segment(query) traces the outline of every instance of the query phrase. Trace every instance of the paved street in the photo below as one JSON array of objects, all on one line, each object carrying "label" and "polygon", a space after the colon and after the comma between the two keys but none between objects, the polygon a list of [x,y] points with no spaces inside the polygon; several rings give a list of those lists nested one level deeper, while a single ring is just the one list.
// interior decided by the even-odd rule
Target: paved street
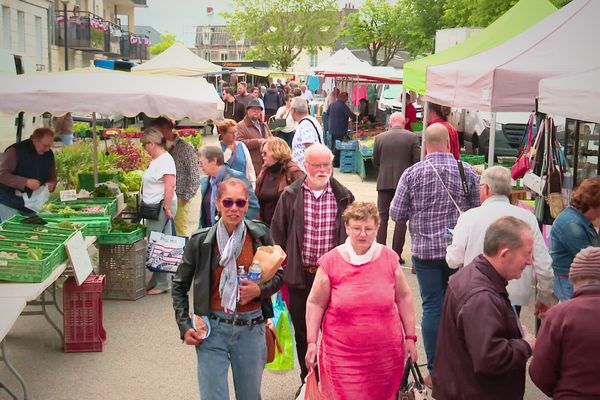
[{"label": "paved street", "polygon": [[[108,335],[106,350],[101,353],[64,353],[58,336],[41,316],[21,316],[7,337],[9,354],[18,370],[23,374],[29,385],[31,400],[78,400],[191,399],[198,398],[196,379],[196,358],[194,350],[180,342],[171,305],[170,295],[147,296],[135,302],[104,300],[104,325]],[[285,373],[265,372],[263,380],[263,398],[267,400],[292,399],[299,384],[299,369]],[[359,201],[376,201],[375,181],[372,175],[363,183],[356,174],[342,174],[336,171],[334,175],[353,192]],[[421,312],[416,276],[410,273],[409,264],[404,271],[414,295],[418,323]],[[10,375],[5,365],[0,364],[0,379],[16,389],[16,382]],[[529,381],[525,399],[547,399]],[[522,312],[525,324],[533,331],[532,307],[525,307]],[[404,257],[409,262],[410,241],[407,241]],[[424,362],[425,356],[420,339],[420,362]],[[0,392],[0,399],[7,398],[5,392]],[[233,398],[233,385],[229,386]]]}]

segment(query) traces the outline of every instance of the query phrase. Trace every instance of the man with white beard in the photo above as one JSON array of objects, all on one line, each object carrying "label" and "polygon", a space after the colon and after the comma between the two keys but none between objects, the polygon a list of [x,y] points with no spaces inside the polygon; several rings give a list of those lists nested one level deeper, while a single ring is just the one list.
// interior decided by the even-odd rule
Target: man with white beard
[{"label": "man with white beard", "polygon": [[287,262],[284,272],[284,281],[289,287],[289,309],[294,327],[298,359],[301,369],[302,382],[308,373],[304,360],[307,348],[306,333],[306,302],[314,281],[317,268],[317,260],[323,255],[346,240],[346,236],[342,215],[345,210],[354,200],[353,194],[332,176],[333,153],[324,144],[313,144],[305,150],[304,158],[305,178],[295,181],[283,191],[275,210],[271,226],[271,231],[274,242],[280,245],[287,254]]}]

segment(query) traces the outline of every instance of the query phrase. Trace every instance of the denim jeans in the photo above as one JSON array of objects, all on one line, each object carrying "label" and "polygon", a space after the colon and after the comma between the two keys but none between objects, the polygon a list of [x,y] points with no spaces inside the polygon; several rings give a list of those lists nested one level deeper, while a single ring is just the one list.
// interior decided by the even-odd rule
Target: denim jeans
[{"label": "denim jeans", "polygon": [[[167,219],[163,208],[161,209],[158,220],[146,220],[148,239],[152,231],[162,232],[168,234],[172,234],[172,226],[175,221],[171,221],[166,225]],[[148,285],[148,289],[154,288],[158,290],[166,290],[170,289],[172,274],[165,272],[154,272]],[[177,199],[174,199],[171,204],[171,211],[174,217],[178,206]]]},{"label": "denim jeans", "polygon": [[427,366],[430,374],[432,372],[435,355],[441,312],[448,283],[449,278],[456,270],[450,269],[445,260],[422,260],[412,256],[413,266],[415,267],[421,295],[423,312],[422,319],[422,333],[427,359]]},{"label": "denim jeans", "polygon": [[17,214],[19,214],[19,210],[13,208],[5,205],[4,204],[0,204],[0,222],[6,221],[8,219]]},{"label": "denim jeans", "polygon": [[573,283],[569,279],[562,276],[554,275],[553,281],[554,283],[554,292],[555,296],[559,299],[561,303],[566,301],[572,298],[574,290],[573,287]]},{"label": "denim jeans", "polygon": [[[228,379],[228,370],[231,363],[235,392],[235,399],[240,400],[261,400],[261,385],[263,373],[267,357],[266,349],[265,328],[264,323],[251,326],[238,326],[210,319],[211,332],[209,336],[201,345],[196,347],[198,367],[198,381],[202,400],[229,400]],[[238,314],[237,319],[253,319],[261,316],[263,311],[259,310]],[[212,311],[212,314],[225,319],[233,319],[232,315],[225,314],[224,312]]]}]

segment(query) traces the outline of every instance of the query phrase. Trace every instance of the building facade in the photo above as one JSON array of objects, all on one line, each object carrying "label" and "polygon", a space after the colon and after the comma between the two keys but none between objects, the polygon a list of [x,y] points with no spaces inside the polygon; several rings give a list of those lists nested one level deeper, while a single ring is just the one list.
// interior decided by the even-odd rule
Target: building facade
[{"label": "building facade", "polygon": [[211,62],[219,61],[223,62],[228,61],[241,61],[245,59],[247,52],[252,45],[249,41],[243,39],[237,40],[233,40],[225,19],[216,13],[212,7],[207,7],[206,15],[201,18],[196,28],[195,52],[199,56]]}]

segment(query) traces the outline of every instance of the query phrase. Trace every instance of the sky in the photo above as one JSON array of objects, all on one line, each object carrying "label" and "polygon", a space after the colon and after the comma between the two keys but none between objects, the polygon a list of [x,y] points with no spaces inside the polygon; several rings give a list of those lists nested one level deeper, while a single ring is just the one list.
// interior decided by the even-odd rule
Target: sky
[{"label": "sky", "polygon": [[[232,4],[234,0],[147,0],[148,8],[135,8],[135,25],[148,25],[153,27],[161,33],[167,31],[176,35],[178,39],[190,47],[194,45],[195,37],[195,27],[200,16],[205,16],[207,7],[213,7],[216,13],[225,12],[228,4]],[[364,0],[339,0],[340,6],[350,1],[357,7]]]}]

